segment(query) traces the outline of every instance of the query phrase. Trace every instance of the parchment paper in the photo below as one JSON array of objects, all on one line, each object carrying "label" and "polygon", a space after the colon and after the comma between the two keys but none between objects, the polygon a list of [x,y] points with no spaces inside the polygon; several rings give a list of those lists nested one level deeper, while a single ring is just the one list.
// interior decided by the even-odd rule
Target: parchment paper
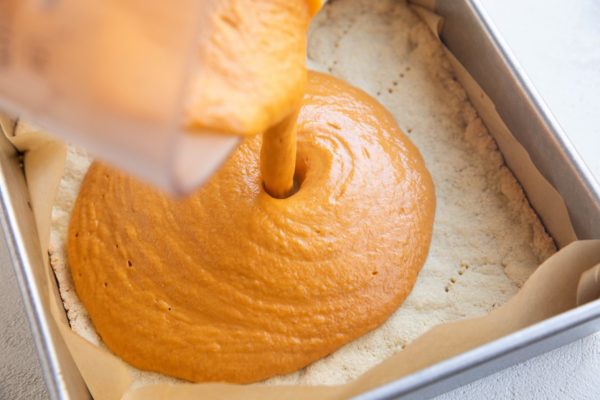
[{"label": "parchment paper", "polygon": [[[503,306],[484,317],[456,322],[437,326],[413,342],[401,351],[350,383],[334,386],[283,386],[219,384],[157,384],[135,389],[131,388],[132,378],[124,362],[108,351],[94,346],[73,332],[67,323],[58,290],[49,290],[51,312],[78,367],[95,400],[190,399],[204,398],[209,399],[337,399],[349,397],[391,381],[575,307],[579,303],[590,301],[600,294],[600,241],[577,241],[562,198],[533,165],[526,151],[514,138],[496,112],[493,104],[455,58],[447,52],[458,78],[467,91],[473,104],[496,140],[508,164],[524,188],[531,202],[562,249],[539,267],[523,286],[521,290]],[[41,132],[30,128],[24,129],[7,118],[0,116],[0,127],[19,150],[23,151],[25,172],[43,253],[47,255],[50,229],[50,214],[55,194],[63,172],[66,146]],[[415,10],[437,36],[442,20],[422,7],[415,6]],[[51,279],[51,269],[46,259],[47,279]]]}]

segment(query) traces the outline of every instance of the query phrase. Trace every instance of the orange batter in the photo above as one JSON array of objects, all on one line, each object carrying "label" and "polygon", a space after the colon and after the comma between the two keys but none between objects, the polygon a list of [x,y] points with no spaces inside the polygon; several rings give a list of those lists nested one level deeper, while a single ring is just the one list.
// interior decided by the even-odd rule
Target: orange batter
[{"label": "orange batter", "polygon": [[188,123],[191,128],[244,135],[252,135],[262,133],[273,124],[280,121],[294,110],[302,96],[306,80],[306,33],[311,15],[317,11],[322,0],[207,0],[203,6],[205,15],[201,16],[202,24],[197,70],[194,76],[188,108]]},{"label": "orange batter", "polygon": [[84,180],[71,220],[68,241],[68,256],[75,287],[103,341],[112,351],[136,367],[194,381],[251,382],[294,371],[324,356],[381,324],[406,299],[426,258],[431,235],[435,203],[433,185],[420,154],[399,129],[392,116],[371,97],[341,81],[322,74],[310,73],[298,119],[296,177],[298,191],[285,199],[276,199],[264,191],[260,171],[261,136],[248,137],[210,182],[189,198],[175,200],[105,165],[94,163]]},{"label": "orange batter", "polygon": [[191,131],[207,131],[241,135],[265,134],[261,165],[265,187],[271,195],[283,199],[295,189],[293,180],[296,151],[295,118],[299,101],[302,97],[306,81],[306,32],[310,19],[320,8],[324,0],[210,0],[204,2],[200,35],[199,62],[192,83],[187,110],[187,124]]}]

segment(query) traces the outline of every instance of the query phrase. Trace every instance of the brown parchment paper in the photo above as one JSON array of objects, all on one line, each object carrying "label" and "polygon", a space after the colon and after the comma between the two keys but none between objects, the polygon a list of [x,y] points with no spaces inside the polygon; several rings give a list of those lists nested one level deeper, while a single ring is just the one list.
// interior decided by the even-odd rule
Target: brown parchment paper
[{"label": "brown parchment paper", "polygon": [[[464,67],[448,49],[442,44],[444,50],[457,78],[467,93],[468,97],[498,145],[506,163],[523,187],[528,199],[541,218],[546,228],[560,248],[577,239],[566,208],[564,201],[558,192],[544,177],[535,166],[527,152],[514,137],[497,112],[493,103]],[[439,41],[443,25],[443,18],[429,11],[436,0],[419,0],[413,2],[412,9],[426,24]]]},{"label": "brown parchment paper", "polygon": [[[133,379],[125,363],[108,351],[92,345],[71,330],[66,320],[59,293],[51,288],[47,294],[50,298],[50,310],[87,385],[96,400],[189,399],[203,398],[208,399],[337,399],[346,398],[391,381],[575,307],[580,302],[592,301],[600,291],[600,241],[577,241],[562,198],[534,166],[524,148],[515,140],[498,115],[492,103],[456,59],[448,52],[457,77],[464,86],[477,110],[496,140],[509,166],[518,178],[533,205],[562,249],[542,264],[527,281],[519,292],[504,305],[486,316],[437,326],[414,341],[403,350],[350,383],[334,386],[270,386],[262,384],[242,385],[213,383],[209,384],[158,384],[137,388],[130,387]],[[0,127],[18,149],[24,152],[24,167],[43,254],[47,254],[49,238],[51,208],[64,167],[65,146],[44,133],[26,125],[22,126],[7,118],[0,116]],[[415,6],[415,11],[421,16],[436,35],[441,27],[442,19],[423,8]],[[46,256],[47,279],[51,280],[51,268]],[[431,5],[432,1],[420,2]]]}]

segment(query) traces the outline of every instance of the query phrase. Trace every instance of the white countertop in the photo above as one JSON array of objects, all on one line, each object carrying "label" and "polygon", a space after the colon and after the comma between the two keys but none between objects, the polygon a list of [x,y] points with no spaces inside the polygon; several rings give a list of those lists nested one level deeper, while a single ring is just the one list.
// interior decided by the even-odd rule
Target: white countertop
[{"label": "white countertop", "polygon": [[[588,166],[600,182],[600,0],[565,0],[480,0],[492,18],[519,61]],[[441,396],[435,400],[474,399],[597,399],[600,393],[600,334],[596,334],[485,378]],[[43,399],[47,396],[14,276],[3,243],[0,247],[0,399]]]}]

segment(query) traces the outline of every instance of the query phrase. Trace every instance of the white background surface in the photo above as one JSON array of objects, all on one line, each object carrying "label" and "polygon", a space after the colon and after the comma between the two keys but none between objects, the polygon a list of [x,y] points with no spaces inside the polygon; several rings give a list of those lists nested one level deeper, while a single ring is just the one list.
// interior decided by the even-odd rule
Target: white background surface
[{"label": "white background surface", "polygon": [[[593,173],[600,181],[600,0],[481,0],[519,61]],[[600,334],[596,334],[438,397],[436,400],[471,399],[600,399]],[[0,248],[0,399],[42,399],[47,397],[13,273],[2,244]]]}]

